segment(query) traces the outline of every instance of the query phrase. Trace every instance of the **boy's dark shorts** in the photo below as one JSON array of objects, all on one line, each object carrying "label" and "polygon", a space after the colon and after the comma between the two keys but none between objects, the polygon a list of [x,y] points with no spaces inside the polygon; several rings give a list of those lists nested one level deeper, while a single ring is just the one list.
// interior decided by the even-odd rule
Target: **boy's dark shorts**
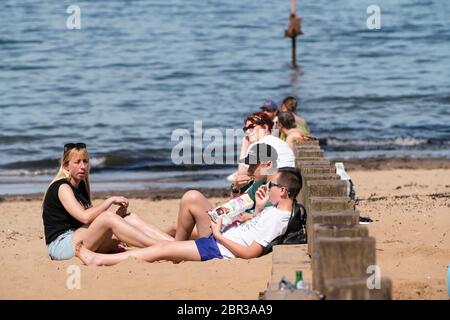
[{"label": "boy's dark shorts", "polygon": [[201,257],[201,261],[205,261],[210,260],[216,258],[222,259],[223,258],[218,247],[217,242],[214,236],[212,234],[208,237],[203,237],[195,240],[195,243]]}]

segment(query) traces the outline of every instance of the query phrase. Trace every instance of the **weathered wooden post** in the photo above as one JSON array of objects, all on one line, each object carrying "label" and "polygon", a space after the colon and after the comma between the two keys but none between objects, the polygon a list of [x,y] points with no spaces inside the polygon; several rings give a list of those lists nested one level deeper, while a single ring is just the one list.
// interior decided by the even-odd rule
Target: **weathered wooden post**
[{"label": "weathered wooden post", "polygon": [[303,18],[297,18],[296,13],[297,10],[296,5],[296,0],[291,0],[291,10],[289,26],[288,27],[285,31],[285,37],[290,37],[292,41],[292,64],[295,68],[297,66],[296,61],[296,37],[303,34],[301,27],[301,19]]}]

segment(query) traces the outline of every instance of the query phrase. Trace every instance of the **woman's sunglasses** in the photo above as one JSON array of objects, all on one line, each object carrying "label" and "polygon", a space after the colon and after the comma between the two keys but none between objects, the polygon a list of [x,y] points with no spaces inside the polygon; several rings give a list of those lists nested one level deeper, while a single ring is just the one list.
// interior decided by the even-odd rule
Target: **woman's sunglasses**
[{"label": "woman's sunglasses", "polygon": [[253,129],[258,125],[254,124],[250,124],[250,125],[243,127],[243,129],[244,133],[251,129]]},{"label": "woman's sunglasses", "polygon": [[64,145],[64,152],[66,152],[75,148],[78,150],[87,148],[86,144],[84,143],[68,143]]}]

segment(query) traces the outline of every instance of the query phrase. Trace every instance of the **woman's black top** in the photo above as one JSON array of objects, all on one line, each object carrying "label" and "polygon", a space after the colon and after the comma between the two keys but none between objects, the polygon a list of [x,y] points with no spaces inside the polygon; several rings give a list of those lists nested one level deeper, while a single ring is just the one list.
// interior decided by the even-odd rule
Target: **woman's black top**
[{"label": "woman's black top", "polygon": [[69,212],[65,209],[58,196],[59,187],[64,184],[68,184],[73,191],[76,198],[84,208],[88,208],[92,205],[84,181],[81,181],[77,189],[64,178],[56,181],[50,185],[46,194],[43,205],[43,217],[45,240],[47,245],[54,241],[58,236],[71,229],[77,229],[83,225],[82,223],[69,214]]}]

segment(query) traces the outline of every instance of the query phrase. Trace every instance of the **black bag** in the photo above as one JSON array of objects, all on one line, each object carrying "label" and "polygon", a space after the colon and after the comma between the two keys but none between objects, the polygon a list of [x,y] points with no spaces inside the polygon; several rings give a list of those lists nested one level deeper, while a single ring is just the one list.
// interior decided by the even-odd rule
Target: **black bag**
[{"label": "black bag", "polygon": [[307,243],[306,226],[306,217],[307,215],[305,207],[301,204],[294,201],[293,208],[289,222],[285,233],[274,239],[268,246],[263,249],[263,255],[271,252],[273,245],[282,244],[303,244]]}]

